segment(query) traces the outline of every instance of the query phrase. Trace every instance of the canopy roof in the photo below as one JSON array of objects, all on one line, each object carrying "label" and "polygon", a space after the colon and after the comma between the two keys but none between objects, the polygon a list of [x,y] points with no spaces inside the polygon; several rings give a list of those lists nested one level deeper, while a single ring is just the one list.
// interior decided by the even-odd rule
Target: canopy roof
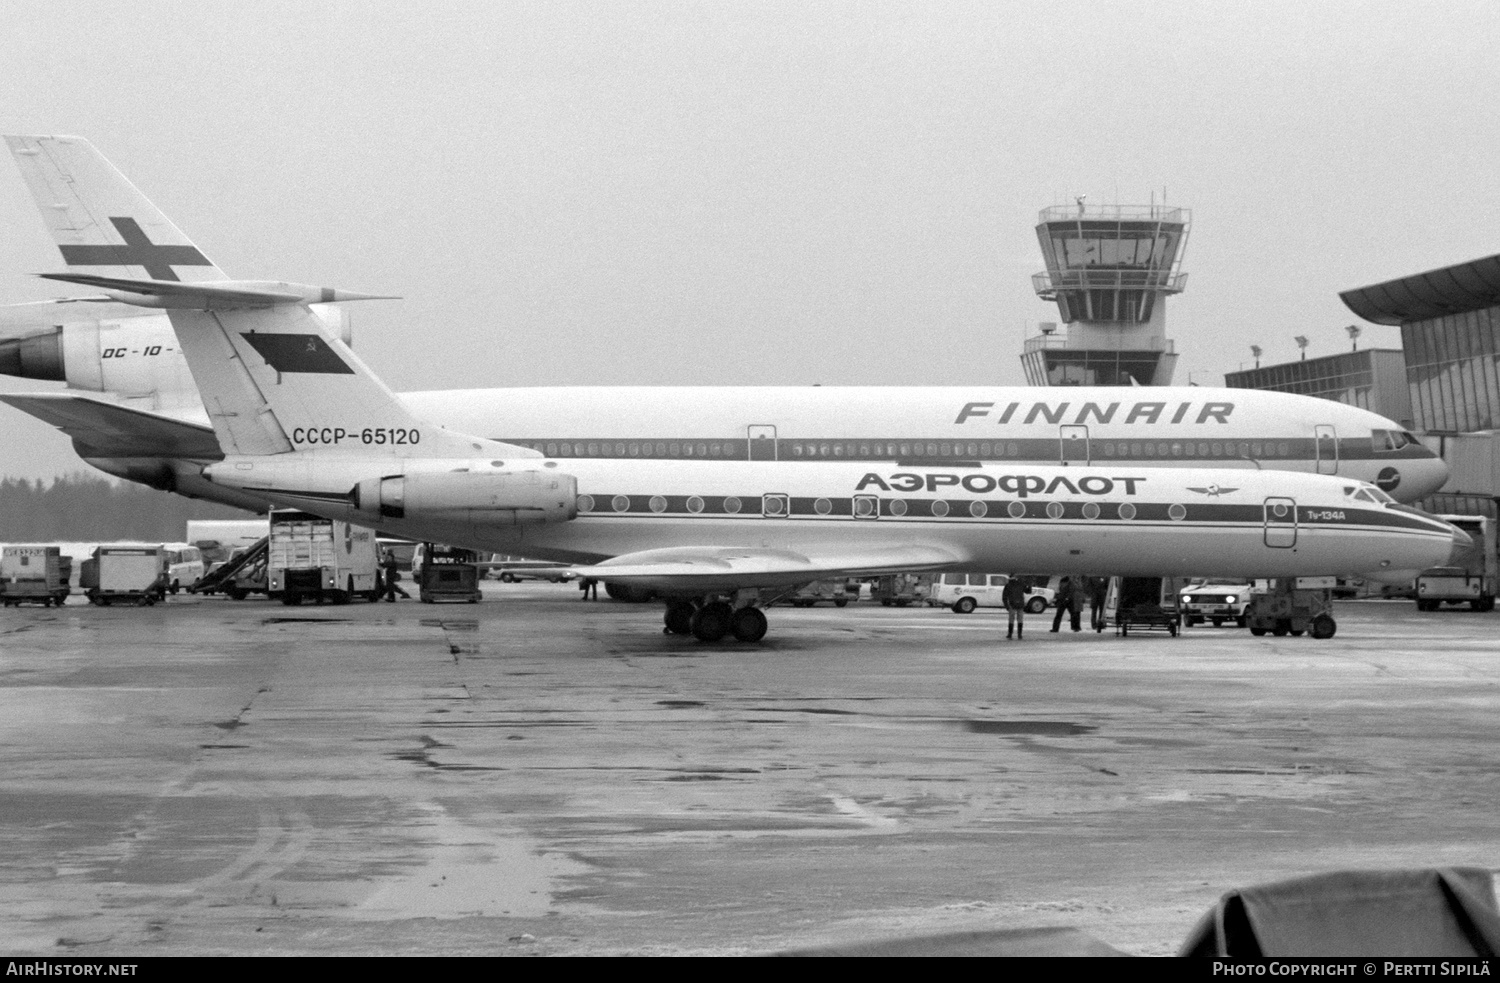
[{"label": "canopy roof", "polygon": [[1358,316],[1376,323],[1396,325],[1500,305],[1500,254],[1340,293],[1341,300]]}]

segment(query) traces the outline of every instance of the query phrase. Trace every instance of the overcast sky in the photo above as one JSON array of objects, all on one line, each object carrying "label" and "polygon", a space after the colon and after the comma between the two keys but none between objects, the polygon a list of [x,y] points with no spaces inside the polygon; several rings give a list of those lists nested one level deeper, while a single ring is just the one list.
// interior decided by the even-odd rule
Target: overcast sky
[{"label": "overcast sky", "polygon": [[[1219,384],[1261,344],[1269,361],[1295,359],[1294,335],[1310,336],[1309,356],[1347,349],[1341,290],[1500,252],[1500,196],[1494,175],[1500,7],[1491,2],[1145,3],[867,2],[323,3],[10,0],[0,52],[0,128],[9,133],[71,133],[89,138],[232,277],[291,280],[405,297],[353,307],[356,349],[396,389],[563,384],[1022,384],[1019,351],[1027,330],[1058,315],[1032,293],[1030,275],[1043,267],[1034,231],[1039,209],[1087,193],[1092,203],[1167,201],[1193,209],[1186,292],[1168,302],[1167,328],[1180,353],[1177,383]],[[59,286],[25,276],[61,266],[13,163],[0,160],[0,304],[59,296]],[[38,477],[82,467],[64,436],[8,407],[0,407],[0,474]],[[1397,329],[1367,325],[1361,345],[1399,346]],[[59,388],[0,377],[0,391]]]}]

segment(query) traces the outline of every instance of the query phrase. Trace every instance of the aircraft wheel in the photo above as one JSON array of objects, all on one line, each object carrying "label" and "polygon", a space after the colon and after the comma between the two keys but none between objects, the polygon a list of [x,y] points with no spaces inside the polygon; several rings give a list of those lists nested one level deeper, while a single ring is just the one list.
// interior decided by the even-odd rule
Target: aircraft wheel
[{"label": "aircraft wheel", "polygon": [[510,572],[502,572],[499,579],[504,583],[513,583],[517,580]]},{"label": "aircraft wheel", "polygon": [[964,597],[957,600],[954,604],[952,609],[955,613],[964,614],[971,614],[976,608],[977,604],[974,598],[968,597]]},{"label": "aircraft wheel", "polygon": [[693,635],[703,642],[717,642],[730,632],[733,611],[724,602],[713,602],[697,609],[691,619],[691,630]]},{"label": "aircraft wheel", "polygon": [[1316,639],[1325,640],[1333,637],[1336,632],[1336,620],[1327,614],[1321,614],[1313,619],[1311,627],[1311,636]]},{"label": "aircraft wheel", "polygon": [[768,626],[767,618],[759,609],[751,607],[744,607],[734,612],[731,619],[731,630],[737,641],[749,643],[758,642],[765,636]]},{"label": "aircraft wheel", "polygon": [[1044,598],[1036,597],[1028,601],[1025,608],[1028,613],[1039,614],[1044,613],[1047,607],[1047,603]]},{"label": "aircraft wheel", "polygon": [[664,621],[667,632],[671,634],[685,635],[693,633],[692,621],[695,608],[690,602],[677,601],[669,603],[666,608]]}]

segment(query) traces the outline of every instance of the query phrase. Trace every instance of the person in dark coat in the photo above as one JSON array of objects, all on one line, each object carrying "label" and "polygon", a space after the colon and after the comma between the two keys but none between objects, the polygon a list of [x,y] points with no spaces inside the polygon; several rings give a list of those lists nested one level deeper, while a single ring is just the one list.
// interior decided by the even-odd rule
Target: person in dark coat
[{"label": "person in dark coat", "polygon": [[1110,579],[1106,577],[1093,577],[1089,579],[1090,588],[1091,626],[1098,632],[1102,632],[1106,625],[1105,607]]},{"label": "person in dark coat", "polygon": [[1073,609],[1074,592],[1071,578],[1065,576],[1060,579],[1055,598],[1056,611],[1050,632],[1055,633],[1059,631],[1063,615]]},{"label": "person in dark coat", "polygon": [[1019,640],[1023,637],[1023,622],[1027,595],[1031,594],[1031,587],[1025,583],[1015,574],[1011,574],[1002,591],[1002,599],[1008,615],[1007,639],[1014,637]]},{"label": "person in dark coat", "polygon": [[1088,595],[1088,587],[1087,578],[1077,575],[1062,578],[1056,600],[1057,609],[1051,631],[1057,632],[1065,612],[1069,619],[1071,630],[1077,632],[1081,630],[1081,612]]},{"label": "person in dark coat", "polygon": [[410,595],[399,585],[400,576],[397,559],[392,551],[388,549],[384,552],[381,563],[384,592],[384,600],[388,602],[395,602],[398,592],[402,598],[410,599]]}]

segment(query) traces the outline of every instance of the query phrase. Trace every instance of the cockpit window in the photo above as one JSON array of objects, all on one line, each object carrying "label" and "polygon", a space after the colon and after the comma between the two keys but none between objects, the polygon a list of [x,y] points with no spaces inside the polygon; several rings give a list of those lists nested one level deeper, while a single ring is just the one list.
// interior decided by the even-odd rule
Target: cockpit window
[{"label": "cockpit window", "polygon": [[1382,429],[1372,429],[1371,434],[1372,448],[1375,453],[1387,453],[1397,451],[1415,442],[1415,438],[1407,432],[1393,431]]}]

